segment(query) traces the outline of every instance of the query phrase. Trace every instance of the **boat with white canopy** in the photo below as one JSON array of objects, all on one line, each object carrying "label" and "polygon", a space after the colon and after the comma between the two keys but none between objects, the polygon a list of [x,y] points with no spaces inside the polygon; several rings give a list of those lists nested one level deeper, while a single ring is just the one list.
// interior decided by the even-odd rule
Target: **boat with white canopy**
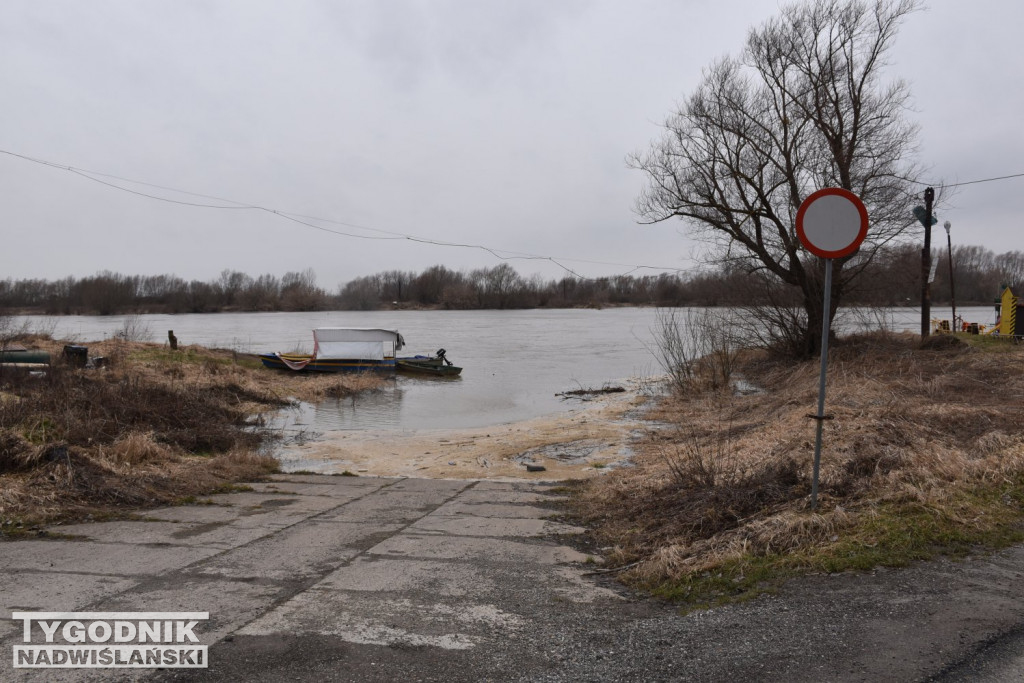
[{"label": "boat with white canopy", "polygon": [[332,327],[313,329],[314,346],[312,354],[280,353],[259,354],[261,360],[267,368],[312,372],[393,371],[396,366],[396,353],[403,348],[405,342],[399,331],[373,328],[349,328]]}]

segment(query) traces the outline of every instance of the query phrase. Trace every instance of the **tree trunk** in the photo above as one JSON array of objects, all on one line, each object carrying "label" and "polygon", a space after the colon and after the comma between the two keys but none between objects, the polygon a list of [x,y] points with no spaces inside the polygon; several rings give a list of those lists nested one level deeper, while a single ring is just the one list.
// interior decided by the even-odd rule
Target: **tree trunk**
[{"label": "tree trunk", "polygon": [[[807,319],[807,328],[805,335],[804,351],[807,357],[812,357],[820,354],[822,345],[822,330],[824,314],[824,273],[825,263],[823,259],[818,259],[815,267],[808,272],[808,276],[801,288],[803,293],[803,304]],[[842,272],[843,261],[838,259],[833,260],[832,289],[829,295],[829,337],[830,341],[834,339],[832,325],[836,314],[841,292],[840,276]]]}]

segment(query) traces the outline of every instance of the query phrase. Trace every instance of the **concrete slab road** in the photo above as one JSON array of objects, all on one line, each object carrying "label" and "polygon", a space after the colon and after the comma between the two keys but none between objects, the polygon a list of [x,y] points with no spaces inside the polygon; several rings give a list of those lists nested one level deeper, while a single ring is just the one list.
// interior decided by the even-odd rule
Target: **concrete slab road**
[{"label": "concrete slab road", "polygon": [[961,563],[938,562],[907,570],[804,579],[782,593],[739,605],[682,615],[674,607],[632,595],[589,573],[588,557],[558,540],[579,530],[551,519],[547,503],[559,497],[551,484],[280,475],[248,492],[214,496],[205,504],[151,510],[140,520],[60,526],[61,539],[0,543],[0,607],[9,612],[209,612],[209,619],[194,629],[201,643],[209,646],[207,669],[12,669],[11,652],[23,642],[22,622],[0,621],[0,680],[90,681],[97,680],[236,681],[718,680],[915,680],[944,672],[948,675],[988,642],[1024,619],[1024,588],[1019,587],[1024,553],[1018,549],[990,558]]},{"label": "concrete slab road", "polygon": [[[585,562],[586,556],[545,539],[551,535],[575,532],[571,527],[544,518],[552,512],[536,504],[555,499],[544,485],[486,482],[281,475],[249,492],[212,496],[202,504],[147,511],[142,520],[68,525],[52,528],[64,538],[6,544],[1,558],[3,604],[8,611],[209,612],[210,620],[201,626],[202,642],[213,645],[209,670],[192,674],[200,678],[281,679],[292,666],[278,652],[323,641],[337,644],[346,665],[321,672],[324,677],[357,678],[361,666],[374,676],[389,677],[386,658],[366,658],[354,650],[360,647],[375,652],[436,652],[467,651],[510,637],[528,627],[529,613],[556,601],[575,603],[621,598],[562,568]],[[47,669],[33,675],[46,680],[111,680],[120,673],[112,670],[75,671]],[[8,648],[22,641],[21,622],[4,621],[1,634]],[[9,668],[0,677],[32,677],[33,671]],[[269,660],[248,671],[253,658]]]}]

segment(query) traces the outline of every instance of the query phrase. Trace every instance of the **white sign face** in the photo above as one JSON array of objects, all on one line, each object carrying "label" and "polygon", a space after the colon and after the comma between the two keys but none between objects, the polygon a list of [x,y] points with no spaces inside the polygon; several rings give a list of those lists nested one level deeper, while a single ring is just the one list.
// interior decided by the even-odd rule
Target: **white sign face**
[{"label": "white sign face", "polygon": [[856,207],[844,197],[836,195],[828,195],[820,198],[809,207],[804,217],[804,229],[806,237],[817,247],[824,251],[838,251],[853,243],[860,231],[860,215]]},{"label": "white sign face", "polygon": [[837,258],[853,253],[860,245],[866,235],[868,222],[866,210],[858,197],[847,191],[836,188],[828,188],[814,193],[805,200],[798,211],[797,220],[797,230],[800,240],[809,251],[824,258]]}]

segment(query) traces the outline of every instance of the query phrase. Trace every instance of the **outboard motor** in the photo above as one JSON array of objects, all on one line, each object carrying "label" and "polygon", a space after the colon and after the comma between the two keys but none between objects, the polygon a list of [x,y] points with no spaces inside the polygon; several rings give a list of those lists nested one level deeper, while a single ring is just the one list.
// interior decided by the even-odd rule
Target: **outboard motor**
[{"label": "outboard motor", "polygon": [[435,354],[438,359],[449,366],[453,365],[452,361],[448,360],[446,357],[446,351],[444,348],[440,348]]}]

